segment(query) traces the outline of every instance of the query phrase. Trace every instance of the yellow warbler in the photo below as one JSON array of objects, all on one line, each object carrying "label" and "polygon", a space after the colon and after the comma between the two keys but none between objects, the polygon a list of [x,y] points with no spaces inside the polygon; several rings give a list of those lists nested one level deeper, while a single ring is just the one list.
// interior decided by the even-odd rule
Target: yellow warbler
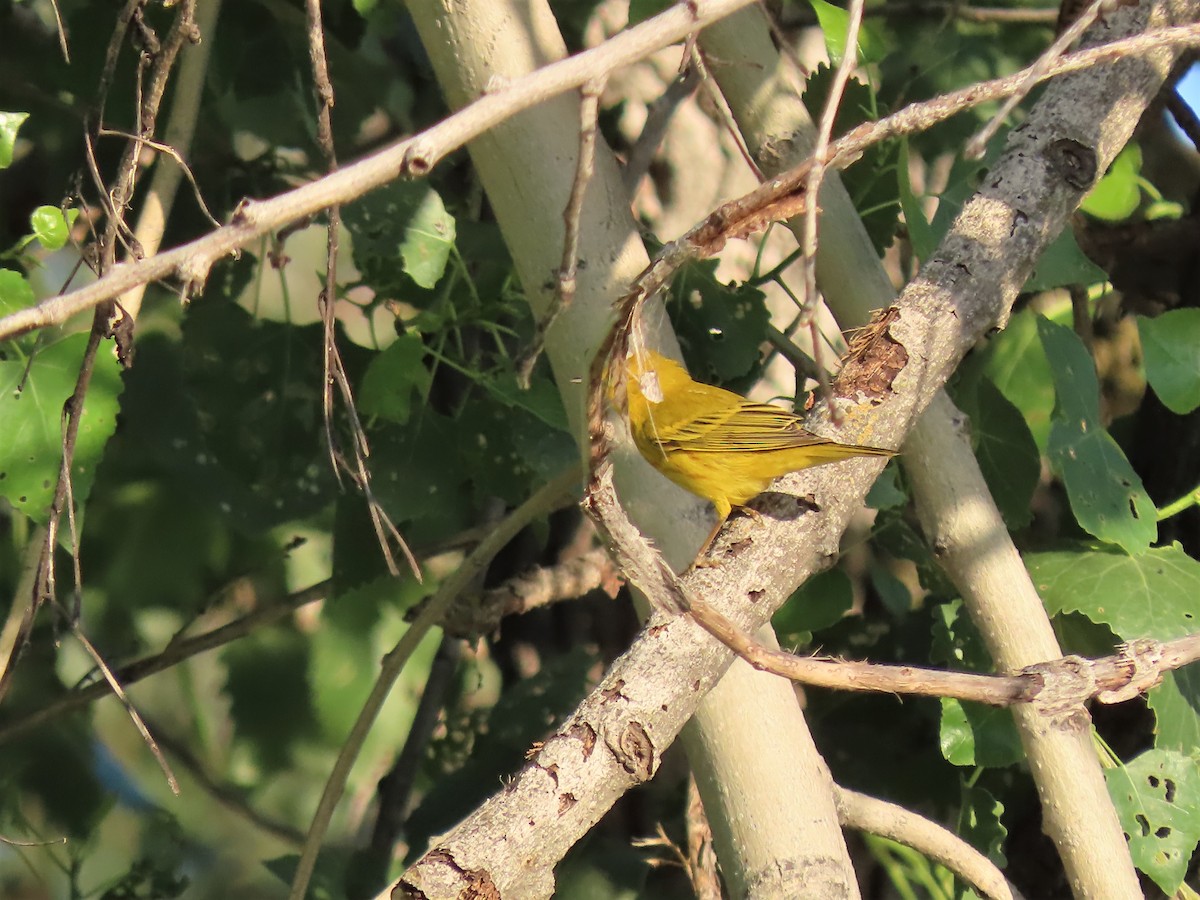
[{"label": "yellow warbler", "polygon": [[630,429],[636,445],[647,461],[673,482],[714,503],[719,520],[699,554],[703,555],[734,507],[741,507],[785,473],[857,456],[893,456],[895,451],[859,445],[839,444],[806,431],[801,418],[776,406],[749,401],[733,392],[694,381],[680,364],[653,351],[643,351],[627,360],[627,389]]}]

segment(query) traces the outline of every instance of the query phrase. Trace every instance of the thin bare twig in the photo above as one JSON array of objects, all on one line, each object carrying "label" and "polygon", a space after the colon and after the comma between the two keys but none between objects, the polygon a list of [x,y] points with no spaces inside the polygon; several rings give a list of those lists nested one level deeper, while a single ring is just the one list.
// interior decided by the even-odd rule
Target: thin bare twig
[{"label": "thin bare twig", "polygon": [[[116,670],[115,677],[122,685],[129,685],[171,668],[195,655],[218,648],[271,624],[303,606],[327,597],[332,582],[324,581],[292,594],[276,603],[261,607],[227,624],[192,637],[172,641],[160,652],[124,665]],[[0,745],[112,693],[112,685],[102,680],[73,690],[41,706],[24,716],[4,723],[0,728]]]},{"label": "thin bare twig", "polygon": [[851,0],[848,6],[847,32],[841,60],[838,66],[818,125],[817,136],[812,155],[814,161],[809,171],[805,184],[805,195],[813,200],[805,207],[801,240],[805,289],[799,320],[800,324],[809,328],[817,379],[821,395],[834,413],[834,422],[839,423],[840,411],[832,402],[828,372],[824,364],[822,348],[823,339],[817,320],[817,312],[821,301],[816,281],[816,259],[818,239],[818,219],[819,207],[816,201],[826,166],[821,162],[829,146],[834,126],[847,83],[857,63],[858,37],[864,6],[863,0]]},{"label": "thin bare twig", "polygon": [[406,819],[411,792],[452,683],[462,654],[463,641],[448,634],[444,634],[429,671],[405,742],[392,767],[378,784],[378,812],[365,857],[361,859],[361,864],[381,882],[387,877],[389,864]]},{"label": "thin bare twig", "polygon": [[986,150],[986,146],[1015,108],[1075,41],[1079,38],[1104,10],[1114,8],[1118,0],[1094,0],[1082,12],[1054,41],[1050,46],[1027,71],[1023,82],[1016,91],[1012,93],[990,121],[969,140],[964,149],[964,157],[968,159],[981,159]]},{"label": "thin bare twig", "polygon": [[700,73],[700,88],[708,95],[719,122],[729,135],[743,160],[759,183],[764,180],[764,174],[746,144],[723,94],[715,86],[709,71],[705,54],[693,43],[690,47],[691,64]]},{"label": "thin bare twig", "polygon": [[[90,285],[0,318],[0,340],[59,323],[139,284],[174,276],[192,287],[201,286],[212,264],[276,229],[339,202],[348,202],[401,175],[423,176],[447,154],[509,116],[549,96],[580,85],[589,78],[636,59],[678,32],[666,30],[668,24],[687,34],[710,19],[684,21],[675,8],[610,40],[605,45],[546,67],[512,82],[506,90],[489,94],[420,135],[396,143],[329,176],[267,200],[244,203],[235,213],[231,224],[204,237],[135,264],[123,266]],[[824,164],[841,167],[871,145],[890,138],[923,131],[967,109],[1007,95],[1023,81],[1022,72],[911,105],[875,123],[862,124],[831,144]],[[1042,80],[1087,69],[1099,63],[1154,49],[1200,44],[1200,24],[1158,29],[1069,54],[1047,72]],[[777,201],[796,191],[807,171],[807,163],[773,179],[747,197],[719,209],[721,216],[772,199]],[[751,0],[714,1],[702,10],[714,19]],[[643,27],[661,19],[665,20],[646,32]],[[667,271],[656,263],[655,274]]]},{"label": "thin bare twig", "polygon": [[647,112],[647,118],[641,132],[629,153],[622,171],[622,181],[629,195],[633,196],[642,179],[646,175],[659,148],[672,118],[682,102],[694,93],[700,81],[700,74],[697,68],[688,61],[679,74],[667,87],[661,96],[652,103]]},{"label": "thin bare twig", "polygon": [[1166,100],[1166,106],[1175,122],[1188,138],[1196,149],[1200,152],[1200,119],[1192,108],[1182,97],[1176,87],[1167,93]]},{"label": "thin bare twig", "polygon": [[[317,299],[323,326],[323,380],[322,407],[325,438],[332,468],[340,485],[342,472],[348,474],[365,499],[376,538],[389,572],[398,578],[401,573],[391,546],[395,541],[417,581],[423,580],[419,563],[402,534],[375,495],[371,485],[371,472],[367,461],[370,453],[366,432],[359,417],[351,386],[337,342],[335,307],[337,296],[337,260],[340,223],[340,204],[334,203],[327,208],[326,267],[324,285]],[[317,140],[329,173],[337,172],[338,166],[332,132],[331,111],[335,101],[334,91],[328,72],[319,0],[306,0],[306,28],[317,103]],[[334,389],[335,385],[346,412],[351,436],[350,460],[341,452],[334,426]]]},{"label": "thin bare twig", "polygon": [[[154,737],[123,688],[121,684],[95,647],[79,627],[76,617],[68,617],[72,632],[100,671],[111,690],[118,698],[163,772],[172,793],[178,796],[180,792],[179,784],[171,768]],[[67,613],[63,611],[65,618]]]},{"label": "thin bare twig", "polygon": [[[141,143],[171,157],[179,167],[191,186],[200,211],[215,229],[221,227],[221,223],[214,217],[204,199],[200,188],[190,167],[184,159],[179,149],[168,143],[155,140],[151,138],[143,137]],[[96,133],[97,137],[118,137],[131,141],[140,140],[133,135],[125,131],[108,127],[100,127]]]},{"label": "thin bare twig", "polygon": [[[33,621],[39,607],[47,601],[57,603],[54,559],[62,513],[66,512],[71,533],[71,553],[74,572],[74,602],[70,611],[59,607],[74,634],[89,653],[123,704],[146,744],[164,772],[173,792],[178,793],[178,783],[148,730],[100,654],[78,627],[81,598],[82,578],[72,484],[72,474],[80,424],[99,346],[104,337],[118,336],[118,352],[124,362],[129,360],[113,316],[119,305],[111,300],[96,307],[92,326],[72,395],[65,402],[62,415],[63,431],[60,470],[41,547],[28,552],[38,554],[38,566],[25,627],[0,679],[0,697],[5,691],[17,653],[31,635]],[[139,134],[151,134],[167,78],[183,42],[195,37],[192,17],[196,0],[184,0],[166,45],[160,49],[151,78],[151,91],[138,105]],[[109,216],[99,255],[99,272],[107,271],[115,257],[115,235],[128,230],[121,216],[132,194],[140,140],[130,144],[111,190],[99,184]],[[97,107],[102,111],[105,95],[129,21],[137,21],[141,8],[131,2],[118,22],[109,46]],[[100,179],[92,150],[92,135],[87,133],[84,140],[93,177]]]},{"label": "thin bare twig", "polygon": [[219,781],[210,774],[204,764],[195,754],[185,741],[177,739],[157,721],[150,720],[154,733],[158,735],[162,747],[175,758],[190,775],[194,781],[222,807],[264,832],[294,848],[300,847],[304,836],[288,823],[275,820],[253,808],[247,801],[244,790]]},{"label": "thin bare twig", "polygon": [[1032,703],[1049,718],[1072,715],[1084,701],[1094,698],[1106,703],[1126,701],[1157,683],[1166,672],[1200,660],[1200,633],[1165,643],[1151,640],[1133,641],[1123,645],[1117,654],[1092,661],[1074,656],[1030,666],[1013,675],[992,675],[799,656],[764,646],[705,600],[687,593],[660,553],[642,537],[617,500],[612,481],[612,462],[605,457],[596,465],[584,504],[608,538],[620,569],[655,607],[669,614],[686,613],[715,638],[754,667],[807,685],[833,689],[944,697],[1004,707],[1019,703]]}]

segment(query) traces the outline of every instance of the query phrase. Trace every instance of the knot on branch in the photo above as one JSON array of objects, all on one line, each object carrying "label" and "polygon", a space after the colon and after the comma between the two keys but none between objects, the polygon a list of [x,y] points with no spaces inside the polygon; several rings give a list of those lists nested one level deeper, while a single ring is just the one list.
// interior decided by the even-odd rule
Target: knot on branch
[{"label": "knot on branch", "polygon": [[1096,693],[1096,680],[1090,660],[1077,656],[1068,656],[1061,659],[1025,667],[1020,674],[1040,676],[1043,685],[1032,701],[1035,709],[1057,727],[1075,727],[1088,717],[1083,704]]},{"label": "knot on branch", "polygon": [[1110,704],[1132,699],[1159,684],[1163,678],[1162,664],[1164,657],[1164,648],[1160,642],[1150,639],[1138,639],[1121,645],[1113,665],[1118,677],[1123,675],[1126,679],[1125,683],[1117,687],[1104,690],[1097,694],[1097,699],[1103,703]]}]

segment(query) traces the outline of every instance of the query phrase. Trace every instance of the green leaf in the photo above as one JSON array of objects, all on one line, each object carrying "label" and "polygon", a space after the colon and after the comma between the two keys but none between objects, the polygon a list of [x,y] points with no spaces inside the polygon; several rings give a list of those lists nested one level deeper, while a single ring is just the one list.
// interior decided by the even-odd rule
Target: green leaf
[{"label": "green leaf", "polygon": [[299,742],[315,733],[315,721],[310,699],[311,690],[308,676],[310,645],[304,636],[292,629],[276,628],[257,632],[242,640],[229,645],[221,654],[228,671],[224,690],[230,701],[230,712],[238,738],[249,742],[255,751],[258,762],[267,770],[279,770],[288,766]]},{"label": "green leaf", "polygon": [[1169,311],[1156,318],[1136,317],[1142,346],[1147,380],[1165,406],[1173,412],[1183,416],[1200,406],[1200,309],[1190,308]]},{"label": "green leaf", "polygon": [[33,233],[45,249],[52,251],[60,249],[66,244],[69,236],[69,225],[61,209],[53,206],[39,206],[31,215],[30,220]]},{"label": "green leaf", "polygon": [[1002,868],[1007,865],[1004,847],[1008,832],[1002,821],[1005,806],[987,790],[974,783],[962,786],[958,834],[994,863]]},{"label": "green leaf", "polygon": [[[447,212],[439,195],[424,183],[395,181],[385,188],[371,193],[345,208],[345,222],[353,237],[354,258],[365,279],[379,291],[400,294],[412,290],[413,283],[424,289],[432,289],[442,277],[455,242],[456,232],[455,220]],[[412,281],[407,284],[395,274],[397,262]]]},{"label": "green leaf", "polygon": [[1037,445],[1021,411],[1004,396],[991,380],[976,369],[980,377],[961,380],[953,393],[954,399],[971,420],[970,434],[981,471],[1007,525],[1014,529],[1027,525],[1032,517],[1030,502],[1040,477],[1041,465]]},{"label": "green leaf", "polygon": [[1051,366],[1057,397],[1048,448],[1051,466],[1062,479],[1075,516],[1081,526],[1093,535],[1107,542],[1119,544],[1130,554],[1144,553],[1157,536],[1157,512],[1140,479],[1113,438],[1102,425],[1099,408],[1099,387],[1093,361],[1081,341],[1070,329],[1039,318],[1038,331]]},{"label": "green leaf", "polygon": [[1200,773],[1195,759],[1173,751],[1149,750],[1124,766],[1106,772],[1108,789],[1128,840],[1130,852],[1138,869],[1150,877],[1166,895],[1173,895],[1182,883],[1192,854],[1200,840]]},{"label": "green leaf", "polygon": [[1135,142],[1125,146],[1110,166],[1108,171],[1085,197],[1079,206],[1081,210],[1096,218],[1110,222],[1119,222],[1129,218],[1137,209],[1141,200],[1140,175],[1142,156],[1140,148]]},{"label": "green leaf", "polygon": [[[999,767],[1014,764],[1025,757],[1009,710],[943,698],[939,737],[939,744],[945,758],[953,765]],[[982,637],[970,619],[961,599],[940,604],[934,609],[933,640],[930,652],[931,659],[954,668],[980,672],[991,672],[994,667]]]},{"label": "green leaf", "polygon": [[330,504],[337,492],[327,453],[322,448],[320,325],[300,327],[254,320],[245,311],[219,296],[205,296],[205,302],[194,304],[187,312],[180,343],[150,333],[139,342],[137,363],[130,371],[122,412],[122,435],[129,434],[135,453],[146,455],[155,469],[171,472],[200,502],[220,512],[230,525],[255,535],[282,522],[310,515]]},{"label": "green leaf", "polygon": [[7,269],[0,269],[0,315],[6,315],[32,306],[35,301],[34,291],[27,279],[18,272]]},{"label": "green leaf", "polygon": [[573,439],[563,430],[549,426],[522,408],[506,408],[482,396],[469,400],[462,410],[459,423],[464,442],[459,449],[480,503],[490,496],[499,496],[510,505],[519,504],[527,497],[536,484],[561,471],[577,459],[577,449]]},{"label": "green leaf", "polygon": [[662,12],[674,4],[674,0],[630,0],[628,15],[628,26],[636,25]]},{"label": "green leaf", "polygon": [[493,396],[510,408],[521,410],[536,418],[543,424],[557,431],[569,433],[569,426],[561,395],[550,378],[534,376],[527,390],[518,386],[514,373],[506,372],[495,376],[484,376],[481,381],[486,390]]},{"label": "green leaf", "polygon": [[406,334],[397,339],[392,345],[376,355],[367,368],[358,400],[361,411],[369,415],[378,415],[398,424],[406,423],[410,416],[414,390],[423,399],[432,384],[432,375],[424,365],[425,345],[417,334]]},{"label": "green leaf", "polygon": [[376,496],[396,523],[413,522],[425,542],[434,542],[450,536],[472,524],[474,512],[469,482],[471,474],[461,455],[469,438],[459,422],[427,409],[404,429],[386,428],[371,435],[371,463],[375,476],[372,483]]},{"label": "green leaf", "polygon": [[721,283],[716,276],[716,260],[706,260],[685,265],[672,282],[668,302],[668,310],[675,325],[689,370],[700,381],[726,383],[744,376],[759,362],[759,347],[770,318],[763,293],[755,287]]},{"label": "green leaf", "polygon": [[960,369],[960,376],[964,379],[982,374],[988,377],[1005,398],[1020,410],[1039,449],[1044,451],[1049,439],[1051,417],[1054,408],[1055,394],[1050,365],[1038,335],[1037,316],[1027,309],[1011,317],[1006,329],[989,341],[982,353],[970,357]]},{"label": "green leaf", "polygon": [[897,176],[899,188],[899,200],[902,209],[910,243],[917,258],[922,261],[927,260],[936,248],[938,240],[921,206],[921,201],[914,193],[909,175],[910,153],[910,143],[907,137],[900,139],[899,163],[897,167]]},{"label": "green leaf", "polygon": [[1099,284],[1108,281],[1108,275],[1083,253],[1079,247],[1072,229],[1066,228],[1044,250],[1022,290],[1026,292],[1040,292],[1063,286]]},{"label": "green leaf", "polygon": [[[823,0],[809,0],[825,38],[826,49],[832,65],[836,67],[841,64],[846,44],[850,21],[848,12]],[[877,63],[887,55],[887,45],[868,23],[861,21],[857,37],[857,49],[858,61],[863,64]]]},{"label": "green leaf", "polygon": [[455,220],[446,210],[440,195],[428,188],[411,213],[400,249],[405,271],[421,287],[432,289],[443,276],[455,239]]},{"label": "green leaf", "polygon": [[982,766],[987,767],[1002,767],[1015,764],[1025,757],[1012,717],[1011,710],[944,698],[941,700],[942,712],[939,734],[939,745],[945,759],[953,765],[964,767]]},{"label": "green leaf", "polygon": [[28,113],[0,112],[0,169],[5,169],[12,164],[14,153],[14,147],[18,132],[21,126],[28,117]]},{"label": "green leaf", "polygon": [[772,622],[782,642],[807,642],[810,633],[830,626],[841,620],[853,606],[853,591],[849,577],[839,567],[819,573],[806,581],[785,603],[774,615]]},{"label": "green leaf", "polygon": [[[0,420],[4,428],[4,439],[0,441],[0,493],[19,511],[40,523],[46,522],[61,464],[63,435],[61,424],[63,405],[73,393],[89,336],[77,333],[39,350],[28,364],[22,359],[0,359]],[[71,475],[74,500],[79,508],[84,507],[107,442],[115,430],[119,396],[122,390],[120,366],[105,346],[100,347],[82,414]],[[69,540],[69,530],[64,528],[60,534],[63,540]]]},{"label": "green leaf", "polygon": [[1191,559],[1177,543],[1168,547],[1154,548],[1135,558],[1110,547],[1027,554],[1025,561],[1046,607],[1051,613],[1080,612],[1093,621],[1108,625],[1120,639],[1151,638],[1164,641],[1194,633],[1200,620],[1200,562]]},{"label": "green leaf", "polygon": [[935,662],[947,665],[954,668],[977,672],[991,672],[994,668],[991,657],[981,635],[970,618],[961,599],[955,599],[937,605],[933,611],[931,659]]},{"label": "green leaf", "polygon": [[1193,664],[1165,674],[1163,681],[1148,693],[1147,700],[1156,720],[1154,745],[1158,748],[1190,753],[1200,746],[1200,684],[1200,666]]},{"label": "green leaf", "polygon": [[872,586],[889,612],[898,618],[902,618],[910,613],[913,607],[913,598],[907,586],[885,566],[873,560],[869,568],[869,575]]},{"label": "green leaf", "polygon": [[868,507],[879,510],[900,508],[908,504],[908,496],[900,484],[899,467],[888,464],[881,472],[869,491],[864,502]]}]

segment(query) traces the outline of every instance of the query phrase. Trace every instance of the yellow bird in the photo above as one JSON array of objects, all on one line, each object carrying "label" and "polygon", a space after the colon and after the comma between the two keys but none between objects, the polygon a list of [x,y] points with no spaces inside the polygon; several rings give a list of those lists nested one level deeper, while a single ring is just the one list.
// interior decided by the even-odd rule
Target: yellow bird
[{"label": "yellow bird", "polygon": [[630,430],[636,446],[647,461],[675,483],[713,503],[719,520],[697,556],[703,556],[733,509],[742,507],[779,477],[790,472],[857,456],[892,457],[896,451],[859,445],[840,444],[807,431],[801,418],[776,406],[750,401],[732,392],[692,380],[682,365],[648,349],[631,356],[627,362],[627,389]]}]

